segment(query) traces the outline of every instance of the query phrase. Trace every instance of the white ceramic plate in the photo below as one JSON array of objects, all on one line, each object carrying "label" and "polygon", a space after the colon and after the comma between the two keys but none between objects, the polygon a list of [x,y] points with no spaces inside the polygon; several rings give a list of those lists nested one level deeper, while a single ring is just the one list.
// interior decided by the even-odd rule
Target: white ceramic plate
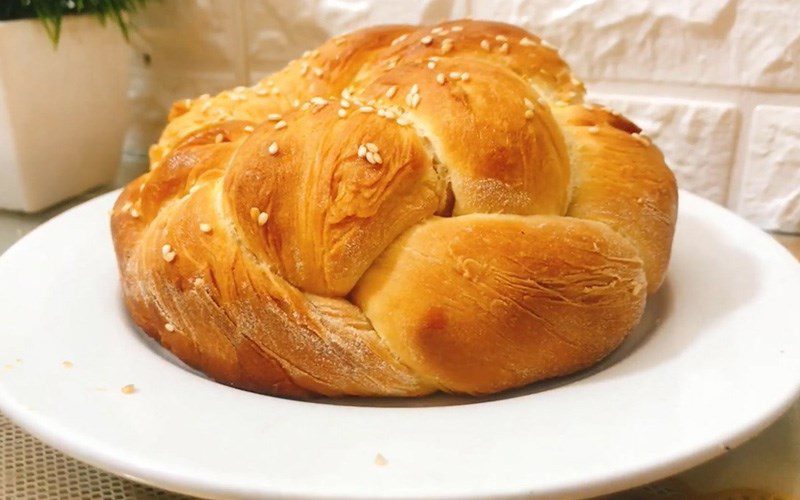
[{"label": "white ceramic plate", "polygon": [[[592,371],[480,401],[440,396],[420,400],[299,402],[258,395],[226,387],[192,372],[138,332],[122,307],[108,228],[108,211],[117,193],[110,193],[64,213],[31,233],[0,258],[0,410],[35,436],[77,458],[126,477],[176,491],[205,496],[466,497],[504,495],[561,496],[596,495],[645,483],[693,466],[745,441],[778,417],[797,396],[800,376],[800,265],[766,234],[719,207],[684,192],[669,277],[661,292],[650,300],[644,321],[618,351]],[[120,389],[130,383],[137,387],[135,394],[125,395]],[[384,466],[374,463],[378,452],[388,461]]]}]

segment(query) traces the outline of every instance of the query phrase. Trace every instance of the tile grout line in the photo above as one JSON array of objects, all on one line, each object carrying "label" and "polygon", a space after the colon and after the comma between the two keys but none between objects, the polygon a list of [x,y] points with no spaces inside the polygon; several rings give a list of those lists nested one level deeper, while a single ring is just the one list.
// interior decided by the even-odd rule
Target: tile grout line
[{"label": "tile grout line", "polygon": [[739,101],[740,121],[737,133],[737,142],[735,146],[735,154],[729,177],[726,196],[726,206],[738,213],[741,206],[741,197],[743,185],[746,176],[747,160],[749,152],[752,128],[753,116],[755,108],[761,103],[755,101],[750,93],[744,92]]}]

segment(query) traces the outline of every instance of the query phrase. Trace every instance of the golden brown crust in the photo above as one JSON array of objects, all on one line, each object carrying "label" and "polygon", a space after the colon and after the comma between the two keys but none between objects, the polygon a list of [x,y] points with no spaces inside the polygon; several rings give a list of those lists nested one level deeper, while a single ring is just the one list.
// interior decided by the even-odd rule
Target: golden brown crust
[{"label": "golden brown crust", "polygon": [[569,148],[574,178],[574,189],[568,215],[575,217],[603,222],[633,242],[639,250],[647,276],[649,293],[654,293],[663,282],[668,265],[677,212],[677,186],[674,176],[665,163],[661,152],[633,123],[613,112],[597,106],[555,106],[555,114],[562,128]]},{"label": "golden brown crust", "polygon": [[424,374],[442,390],[478,394],[496,391],[571,372],[589,366],[609,353],[638,321],[644,307],[646,283],[641,262],[633,245],[603,224],[566,217],[479,214],[453,218],[433,218],[407,232],[376,261],[353,292],[353,298],[400,359],[418,373]]},{"label": "golden brown crust", "polygon": [[414,396],[439,390],[477,394],[489,393],[578,370],[606,356],[639,320],[647,296],[663,282],[674,228],[677,197],[674,180],[659,152],[626,119],[583,103],[583,88],[554,50],[523,30],[505,24],[463,20],[428,27],[378,26],[335,38],[256,85],[176,103],[159,143],[151,148],[152,170],[125,188],[112,213],[112,230],[126,304],[136,324],[187,363],[224,383],[259,392],[294,397],[315,395]]}]

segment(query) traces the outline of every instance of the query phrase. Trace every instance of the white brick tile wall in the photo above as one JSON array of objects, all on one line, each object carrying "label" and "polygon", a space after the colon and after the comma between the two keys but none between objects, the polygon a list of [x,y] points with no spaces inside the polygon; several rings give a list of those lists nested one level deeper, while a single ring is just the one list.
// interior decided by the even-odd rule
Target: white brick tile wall
[{"label": "white brick tile wall", "polygon": [[134,44],[152,57],[149,67],[138,62],[133,92],[138,112],[138,141],[128,142],[141,150],[157,135],[165,109],[172,100],[251,82],[281,67],[285,62],[334,35],[369,25],[388,23],[426,23],[467,16],[516,23],[556,44],[579,77],[585,79],[596,97],[629,116],[657,141],[675,172],[681,186],[733,209],[766,228],[800,232],[800,167],[798,111],[800,107],[800,0],[521,0],[256,0],[172,0],[152,3],[135,21],[141,31]]},{"label": "white brick tile wall", "polygon": [[592,93],[591,99],[619,111],[640,126],[661,148],[669,165],[675,173],[680,187],[692,191],[723,205],[727,197],[730,169],[734,159],[738,128],[738,111],[733,104],[667,98],[596,94]]},{"label": "white brick tile wall", "polygon": [[800,107],[762,105],[755,107],[749,142],[749,148],[744,168],[741,186],[741,194],[738,208],[740,213],[765,228],[789,232],[800,232]]},{"label": "white brick tile wall", "polygon": [[800,22],[800,2],[793,0],[637,0],[515,0],[502,2],[480,1],[475,4],[475,16],[500,19],[519,23],[555,43],[577,71],[586,78],[602,80],[627,80],[707,84],[725,86],[748,86],[800,90],[800,38],[797,33]]}]

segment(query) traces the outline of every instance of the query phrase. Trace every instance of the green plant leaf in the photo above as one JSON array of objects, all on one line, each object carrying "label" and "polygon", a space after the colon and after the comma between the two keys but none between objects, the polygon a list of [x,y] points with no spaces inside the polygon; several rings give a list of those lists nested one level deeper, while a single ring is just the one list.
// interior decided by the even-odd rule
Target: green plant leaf
[{"label": "green plant leaf", "polygon": [[39,18],[55,47],[58,43],[61,32],[62,18],[67,15],[94,14],[103,25],[110,19],[117,25],[125,39],[129,40],[129,28],[128,15],[143,7],[148,0],[0,0],[0,21],[31,18]]}]

